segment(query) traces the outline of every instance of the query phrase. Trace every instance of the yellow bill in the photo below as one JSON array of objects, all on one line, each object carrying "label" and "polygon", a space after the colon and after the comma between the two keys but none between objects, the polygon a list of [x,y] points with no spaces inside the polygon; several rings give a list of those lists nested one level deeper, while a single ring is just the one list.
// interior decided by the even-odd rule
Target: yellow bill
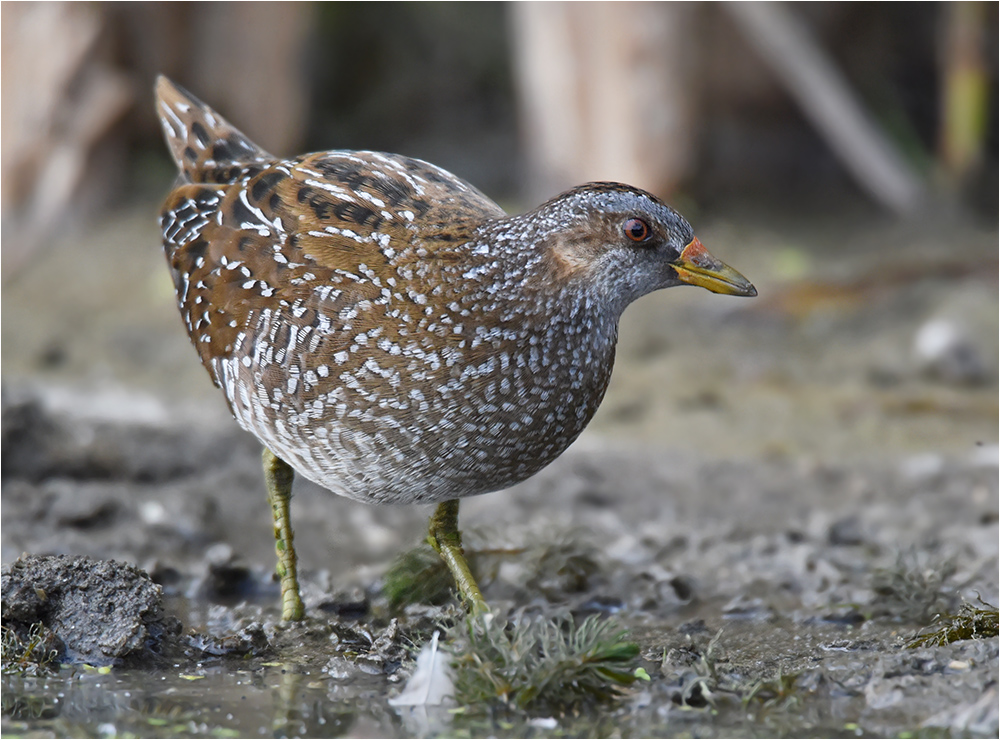
[{"label": "yellow bill", "polygon": [[698,238],[694,238],[684,249],[676,261],[672,265],[680,280],[686,283],[702,287],[714,293],[751,297],[758,295],[756,289],[742,274],[710,254],[703,246]]}]

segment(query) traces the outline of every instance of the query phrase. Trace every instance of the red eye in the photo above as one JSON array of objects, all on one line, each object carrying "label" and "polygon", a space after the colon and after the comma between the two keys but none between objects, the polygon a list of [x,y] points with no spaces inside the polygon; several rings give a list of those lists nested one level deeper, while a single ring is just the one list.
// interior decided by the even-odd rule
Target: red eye
[{"label": "red eye", "polygon": [[647,223],[641,219],[633,218],[626,221],[623,226],[623,231],[626,236],[633,241],[637,242],[641,242],[647,239],[650,234],[650,229]]}]

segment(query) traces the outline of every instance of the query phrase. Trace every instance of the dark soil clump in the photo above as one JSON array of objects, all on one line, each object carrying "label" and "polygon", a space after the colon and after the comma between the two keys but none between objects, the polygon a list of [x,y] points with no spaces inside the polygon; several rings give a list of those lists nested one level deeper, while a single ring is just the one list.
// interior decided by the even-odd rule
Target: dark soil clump
[{"label": "dark soil clump", "polygon": [[161,604],[161,590],[146,573],[132,566],[114,561],[103,561],[85,557],[25,555],[2,569],[2,618],[4,627],[11,630],[23,641],[28,639],[29,632],[40,623],[56,638],[53,643],[59,662],[82,663],[99,666],[144,660],[151,653],[157,653],[165,637],[178,634],[181,626],[176,619],[164,615]]}]

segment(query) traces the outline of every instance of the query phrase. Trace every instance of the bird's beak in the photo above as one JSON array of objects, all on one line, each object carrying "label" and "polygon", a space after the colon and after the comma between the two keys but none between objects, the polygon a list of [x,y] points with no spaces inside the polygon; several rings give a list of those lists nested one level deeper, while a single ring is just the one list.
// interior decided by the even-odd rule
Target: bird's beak
[{"label": "bird's beak", "polygon": [[702,287],[712,292],[729,295],[752,297],[757,295],[756,289],[743,275],[710,254],[703,246],[698,238],[694,238],[683,250],[678,258],[672,265],[680,280],[686,283]]}]

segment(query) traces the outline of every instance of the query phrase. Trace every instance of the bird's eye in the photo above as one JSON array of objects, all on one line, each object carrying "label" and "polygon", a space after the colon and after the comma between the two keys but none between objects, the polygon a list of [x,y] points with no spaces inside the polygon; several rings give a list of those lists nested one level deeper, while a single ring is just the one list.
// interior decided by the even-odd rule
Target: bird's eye
[{"label": "bird's eye", "polygon": [[630,218],[623,225],[623,232],[629,239],[635,242],[642,242],[649,238],[651,232],[649,226],[644,220],[637,218]]}]

